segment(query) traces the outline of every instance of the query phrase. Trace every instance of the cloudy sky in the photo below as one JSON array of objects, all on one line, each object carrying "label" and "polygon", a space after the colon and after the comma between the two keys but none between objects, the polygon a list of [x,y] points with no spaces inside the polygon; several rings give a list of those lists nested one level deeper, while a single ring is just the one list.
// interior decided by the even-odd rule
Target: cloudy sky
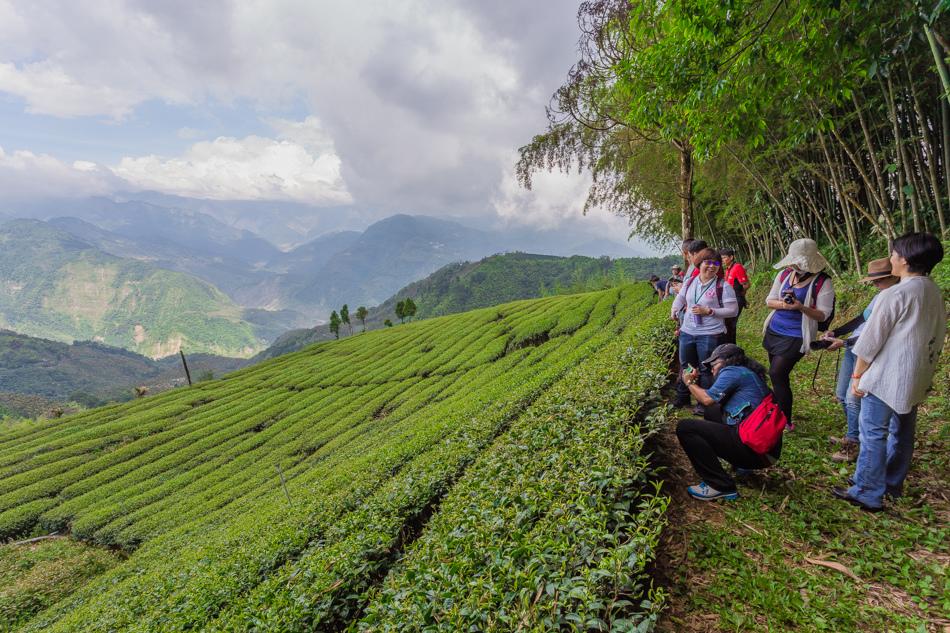
[{"label": "cloudy sky", "polygon": [[[532,193],[519,189],[512,173],[518,149],[545,128],[544,107],[576,59],[578,0],[403,0],[397,3],[368,0],[49,0],[34,2],[0,0],[0,189],[7,197],[105,195],[118,191],[147,190],[213,200],[279,200],[301,202],[318,208],[352,204],[392,211],[446,216],[497,215],[507,222],[554,226],[581,214],[586,177],[540,176]],[[626,237],[625,221],[596,213],[584,223],[620,241]]]}]

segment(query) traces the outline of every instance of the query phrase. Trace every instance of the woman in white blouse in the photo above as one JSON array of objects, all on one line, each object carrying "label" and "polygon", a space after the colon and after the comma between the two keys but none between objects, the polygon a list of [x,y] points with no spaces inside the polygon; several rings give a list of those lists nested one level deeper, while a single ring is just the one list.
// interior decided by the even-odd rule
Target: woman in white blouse
[{"label": "woman in white blouse", "polygon": [[904,481],[909,470],[913,451],[918,405],[926,399],[946,336],[947,314],[940,288],[927,276],[943,258],[944,252],[939,240],[930,233],[915,233],[902,236],[893,242],[890,256],[892,274],[900,277],[900,283],[881,292],[853,352],[856,357],[851,393],[862,399],[859,426],[861,446],[852,487],[848,489],[832,487],[831,494],[865,510],[875,512],[882,509],[884,496],[898,497],[902,495]]},{"label": "woman in white blouse", "polygon": [[819,322],[830,318],[834,303],[834,285],[830,277],[823,272],[828,263],[813,240],[805,238],[794,241],[789,247],[788,254],[774,268],[779,269],[767,298],[767,306],[773,310],[765,320],[763,346],[769,354],[769,374],[772,384],[774,400],[790,423],[793,419],[792,415],[793,395],[790,382],[790,375],[795,365],[810,352],[810,343],[815,340]]}]

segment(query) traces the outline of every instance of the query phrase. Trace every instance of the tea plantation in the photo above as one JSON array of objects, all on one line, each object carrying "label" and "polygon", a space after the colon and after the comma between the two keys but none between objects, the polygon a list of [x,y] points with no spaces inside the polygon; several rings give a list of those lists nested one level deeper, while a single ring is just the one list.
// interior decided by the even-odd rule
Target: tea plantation
[{"label": "tea plantation", "polygon": [[11,538],[59,531],[91,546],[115,550],[124,558],[44,609],[0,609],[0,631],[413,631],[652,630],[663,599],[644,578],[661,528],[667,498],[657,495],[642,445],[655,426],[644,406],[666,378],[670,322],[645,283],[600,292],[532,300],[380,330],[319,345],[196,386],[56,420],[0,428],[0,537]]}]

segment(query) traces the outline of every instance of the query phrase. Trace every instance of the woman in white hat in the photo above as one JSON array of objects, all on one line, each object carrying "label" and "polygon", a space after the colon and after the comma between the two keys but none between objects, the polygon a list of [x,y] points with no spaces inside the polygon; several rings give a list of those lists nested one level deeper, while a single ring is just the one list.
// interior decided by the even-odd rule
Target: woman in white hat
[{"label": "woman in white hat", "polygon": [[767,304],[772,310],[765,321],[763,346],[769,354],[769,374],[772,384],[774,400],[789,421],[793,421],[792,414],[793,395],[790,384],[790,375],[797,362],[810,352],[810,343],[816,339],[819,323],[831,317],[834,305],[834,288],[832,279],[822,271],[828,266],[828,262],[819,251],[815,241],[807,238],[794,241],[789,247],[788,254],[774,268],[781,271],[776,275],[767,298]]}]

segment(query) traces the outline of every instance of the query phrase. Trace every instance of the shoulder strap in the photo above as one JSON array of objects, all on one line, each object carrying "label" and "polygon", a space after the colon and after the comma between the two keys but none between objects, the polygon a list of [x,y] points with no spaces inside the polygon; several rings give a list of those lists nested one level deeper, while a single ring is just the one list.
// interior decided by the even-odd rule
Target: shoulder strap
[{"label": "shoulder strap", "polygon": [[781,274],[780,281],[784,283],[786,279],[792,271],[792,269],[790,268],[786,268]]},{"label": "shoulder strap", "polygon": [[817,303],[817,297],[824,283],[825,279],[830,278],[826,273],[822,272],[816,275],[816,279],[812,282],[813,288],[812,300],[813,302],[811,307],[816,309]]},{"label": "shoulder strap", "polygon": [[723,280],[717,277],[716,282],[716,292],[718,301],[720,308],[724,308],[723,299],[723,295],[724,287]]}]

